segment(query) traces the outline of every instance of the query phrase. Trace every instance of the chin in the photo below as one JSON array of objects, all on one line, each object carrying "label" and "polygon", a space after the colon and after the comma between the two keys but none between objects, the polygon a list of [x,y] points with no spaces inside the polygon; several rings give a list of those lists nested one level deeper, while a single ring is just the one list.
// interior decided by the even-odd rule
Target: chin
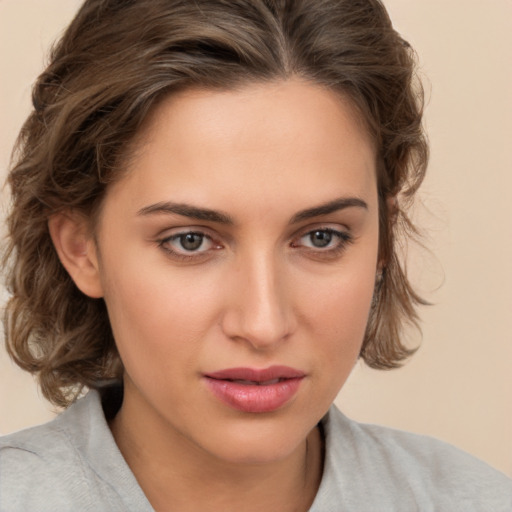
[{"label": "chin", "polygon": [[210,452],[219,459],[238,465],[258,465],[277,462],[286,459],[294,454],[300,448],[311,431],[309,429],[297,429],[297,425],[304,425],[298,419],[291,422],[278,421],[274,418],[251,415],[244,420],[234,422],[225,428],[221,428],[218,436],[213,435],[208,441],[211,447]]}]

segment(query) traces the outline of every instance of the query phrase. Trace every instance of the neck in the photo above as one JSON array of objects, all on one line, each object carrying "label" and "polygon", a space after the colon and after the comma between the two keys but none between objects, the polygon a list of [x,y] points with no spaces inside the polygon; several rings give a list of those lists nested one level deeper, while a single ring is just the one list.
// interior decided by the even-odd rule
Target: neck
[{"label": "neck", "polygon": [[300,512],[309,510],[320,484],[323,462],[323,439],[318,427],[314,428],[300,445],[284,459],[261,463],[242,462],[234,463],[214,457],[184,437],[161,425],[148,421],[144,414],[131,414],[130,406],[125,400],[118,413],[111,423],[111,429],[120,450],[154,509],[158,512],[177,510],[189,512],[228,511],[243,510],[247,512],[266,510],[278,510],[284,512]]}]

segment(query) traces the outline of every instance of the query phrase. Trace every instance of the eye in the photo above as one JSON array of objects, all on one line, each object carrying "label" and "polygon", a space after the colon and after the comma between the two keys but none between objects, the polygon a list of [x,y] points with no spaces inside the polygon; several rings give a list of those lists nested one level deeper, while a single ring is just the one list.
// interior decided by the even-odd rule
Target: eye
[{"label": "eye", "polygon": [[320,248],[324,248],[330,245],[333,239],[333,232],[325,230],[317,230],[309,233],[303,237],[305,244],[306,245],[310,244],[311,247]]},{"label": "eye", "polygon": [[348,244],[352,242],[351,234],[330,228],[322,228],[309,231],[301,236],[297,241],[292,244],[293,247],[302,247],[319,252],[336,252],[344,250]]},{"label": "eye", "polygon": [[186,251],[198,251],[205,244],[205,237],[203,234],[195,233],[185,233],[187,234],[178,235],[173,241],[177,242],[180,247]]},{"label": "eye", "polygon": [[180,232],[167,237],[159,241],[158,245],[173,256],[186,259],[196,257],[204,254],[213,249],[220,248],[219,244],[215,244],[211,237],[202,232],[190,231],[185,232]]}]

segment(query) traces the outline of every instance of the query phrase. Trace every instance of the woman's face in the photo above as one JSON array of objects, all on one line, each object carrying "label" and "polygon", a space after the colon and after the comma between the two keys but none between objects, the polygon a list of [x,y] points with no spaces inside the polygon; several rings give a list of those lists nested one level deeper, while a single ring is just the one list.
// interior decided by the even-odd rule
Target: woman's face
[{"label": "woman's face", "polygon": [[378,207],[374,148],[350,104],[322,87],[294,80],[248,86],[233,91],[189,90],[169,97],[157,107],[138,138],[138,148],[125,176],[108,190],[97,231],[99,277],[117,345],[126,370],[123,413],[134,422],[143,422],[148,433],[187,445],[218,458],[231,461],[261,462],[285,458],[300,446],[330,406],[356,362],[365,330],[374,287],[378,249]]}]

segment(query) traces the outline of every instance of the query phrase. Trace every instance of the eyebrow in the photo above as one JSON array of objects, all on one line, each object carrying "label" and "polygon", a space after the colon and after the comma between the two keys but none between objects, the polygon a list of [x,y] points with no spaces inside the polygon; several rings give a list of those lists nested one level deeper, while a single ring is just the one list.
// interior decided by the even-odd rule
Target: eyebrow
[{"label": "eyebrow", "polygon": [[214,222],[222,224],[233,225],[234,223],[233,219],[228,215],[222,212],[210,209],[197,207],[182,203],[164,202],[160,202],[143,208],[136,213],[139,215],[162,214],[176,214],[194,219]]},{"label": "eyebrow", "polygon": [[[145,216],[155,214],[175,214],[193,219],[213,222],[228,225],[234,225],[235,223],[232,217],[223,212],[206,208],[203,208],[183,203],[164,202],[160,202],[140,209],[137,213],[137,215]],[[296,213],[291,219],[289,224],[293,224],[319,216],[328,214],[348,208],[355,207],[368,210],[368,206],[366,202],[359,198],[353,197],[335,199],[326,203]]]},{"label": "eyebrow", "polygon": [[366,202],[359,198],[353,197],[346,198],[338,198],[318,206],[301,211],[294,215],[289,224],[293,224],[319,216],[328,214],[348,208],[354,207],[368,210],[368,206]]}]

